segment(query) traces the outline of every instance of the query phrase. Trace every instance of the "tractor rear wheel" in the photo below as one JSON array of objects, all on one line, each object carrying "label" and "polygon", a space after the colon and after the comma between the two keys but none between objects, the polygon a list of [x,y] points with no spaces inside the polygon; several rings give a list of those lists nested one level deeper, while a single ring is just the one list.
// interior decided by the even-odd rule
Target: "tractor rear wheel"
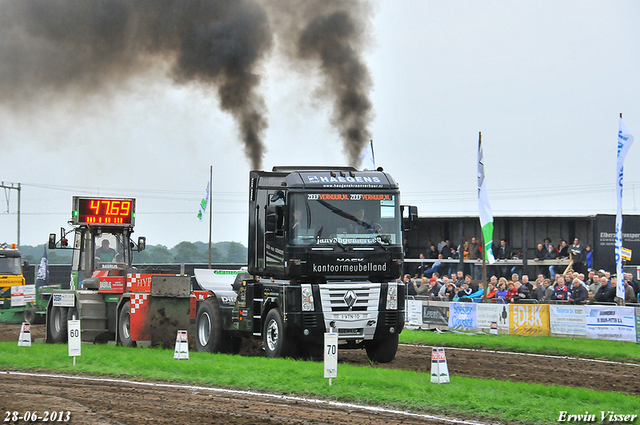
[{"label": "tractor rear wheel", "polygon": [[120,342],[123,346],[127,347],[131,347],[135,346],[135,341],[132,340],[131,335],[131,315],[130,313],[131,309],[130,305],[130,301],[126,301],[123,305],[120,311],[118,323],[118,334]]}]

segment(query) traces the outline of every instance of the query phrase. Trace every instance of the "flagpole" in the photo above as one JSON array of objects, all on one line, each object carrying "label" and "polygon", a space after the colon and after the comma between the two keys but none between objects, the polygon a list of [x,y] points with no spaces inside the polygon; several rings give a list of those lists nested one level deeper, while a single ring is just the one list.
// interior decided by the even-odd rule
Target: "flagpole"
[{"label": "flagpole", "polygon": [[[622,272],[622,275],[618,275],[619,269],[623,269],[624,268],[618,266],[618,259],[616,257],[616,265],[617,283],[617,287],[620,286],[624,286],[624,275]],[[625,306],[625,297],[623,296],[619,305],[624,306]],[[620,223],[616,223],[616,229],[618,225],[619,224],[621,229],[622,225],[621,221],[620,219]],[[619,115],[621,120],[623,119],[622,113],[621,111]],[[618,295],[620,291],[616,288],[616,292],[617,290],[616,296]],[[616,219],[618,220],[618,215],[617,213]],[[622,247],[622,242],[620,242],[620,246]],[[617,235],[617,228],[616,230],[616,237]],[[621,258],[619,261],[622,263],[622,262]],[[619,208],[621,209],[621,205]],[[621,255],[621,253],[618,254]],[[617,246],[616,249],[617,251]],[[619,296],[618,299],[620,298]]]},{"label": "flagpole", "polygon": [[212,211],[213,207],[212,202],[212,164],[210,167],[209,196],[209,204],[210,202],[209,208],[210,212],[209,223],[209,241],[208,248],[209,252],[208,263],[208,268],[211,269],[212,267]]},{"label": "flagpole", "polygon": [[373,145],[373,141],[371,138],[370,143],[370,144],[372,156],[373,161],[374,169],[376,168],[375,165],[376,164],[375,159],[375,154]]},{"label": "flagpole", "polygon": [[[484,237],[484,233],[481,225],[480,234],[481,232],[482,260],[482,280],[484,287],[483,301],[486,301],[488,292],[487,276],[486,263],[486,249]],[[478,151],[480,151],[481,147],[481,131],[479,132]]]}]

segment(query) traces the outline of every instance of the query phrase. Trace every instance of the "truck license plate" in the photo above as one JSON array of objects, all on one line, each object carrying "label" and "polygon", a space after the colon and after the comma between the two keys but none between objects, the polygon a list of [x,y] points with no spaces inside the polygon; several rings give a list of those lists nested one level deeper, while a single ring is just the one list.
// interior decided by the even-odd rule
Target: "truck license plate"
[{"label": "truck license plate", "polygon": [[358,320],[362,318],[362,314],[356,313],[344,313],[342,314],[338,314],[336,315],[336,319],[341,320]]}]

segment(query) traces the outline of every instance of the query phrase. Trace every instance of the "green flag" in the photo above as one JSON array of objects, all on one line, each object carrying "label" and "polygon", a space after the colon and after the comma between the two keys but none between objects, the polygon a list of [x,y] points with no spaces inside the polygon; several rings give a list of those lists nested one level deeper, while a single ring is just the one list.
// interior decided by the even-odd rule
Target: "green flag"
[{"label": "green flag", "polygon": [[206,211],[209,202],[210,186],[210,182],[208,182],[205,194],[200,202],[199,211],[197,217],[198,217],[200,221],[202,221],[203,215]]},{"label": "green flag", "polygon": [[485,258],[491,265],[496,261],[492,251],[493,243],[493,218],[491,208],[489,202],[485,181],[483,158],[483,152],[481,144],[481,135],[480,135],[478,151],[478,201],[480,222],[484,239],[484,248]]}]

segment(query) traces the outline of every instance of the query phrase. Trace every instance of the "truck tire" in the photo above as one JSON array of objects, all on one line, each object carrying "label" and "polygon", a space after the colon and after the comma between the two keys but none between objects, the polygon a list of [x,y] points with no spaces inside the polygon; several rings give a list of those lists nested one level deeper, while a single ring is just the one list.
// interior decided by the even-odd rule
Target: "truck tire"
[{"label": "truck tire", "polygon": [[55,307],[54,305],[51,309],[49,320],[49,332],[52,342],[57,343],[63,343],[67,341],[67,308],[63,307]]},{"label": "truck tire", "polygon": [[196,350],[200,352],[210,352],[214,353],[223,351],[225,347],[224,338],[222,327],[221,313],[214,297],[209,297],[201,304],[196,317]]},{"label": "truck tire", "polygon": [[297,347],[292,342],[285,337],[284,327],[281,315],[277,308],[273,308],[268,313],[264,322],[263,335],[264,346],[267,357],[291,357]]},{"label": "truck tire", "polygon": [[37,310],[36,309],[31,307],[24,310],[23,317],[24,321],[28,322],[32,325],[35,324],[39,324],[43,323],[42,319],[45,317],[42,315],[37,314]]},{"label": "truck tire", "polygon": [[399,340],[399,334],[393,334],[385,337],[377,337],[370,341],[365,341],[365,350],[370,361],[381,363],[388,363],[394,359],[397,351]]},{"label": "truck tire", "polygon": [[135,343],[131,337],[131,313],[130,301],[126,301],[123,305],[120,311],[118,322],[118,335],[121,345],[127,347],[134,347]]}]

